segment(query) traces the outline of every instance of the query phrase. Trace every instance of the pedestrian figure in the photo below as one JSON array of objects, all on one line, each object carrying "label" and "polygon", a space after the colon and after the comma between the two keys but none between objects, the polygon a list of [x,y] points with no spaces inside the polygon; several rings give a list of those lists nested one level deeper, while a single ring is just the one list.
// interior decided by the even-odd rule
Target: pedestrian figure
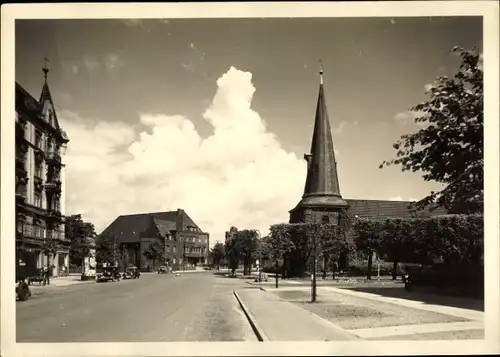
[{"label": "pedestrian figure", "polygon": [[45,266],[44,269],[44,273],[45,281],[47,285],[50,285],[50,275],[49,273],[50,271],[48,266]]}]

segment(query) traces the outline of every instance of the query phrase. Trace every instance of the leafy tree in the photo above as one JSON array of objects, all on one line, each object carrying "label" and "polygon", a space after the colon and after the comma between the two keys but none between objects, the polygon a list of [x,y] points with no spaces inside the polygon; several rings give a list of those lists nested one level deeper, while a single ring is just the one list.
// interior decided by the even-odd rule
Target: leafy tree
[{"label": "leafy tree", "polygon": [[381,223],[381,240],[380,245],[381,251],[387,256],[388,260],[393,262],[392,279],[397,280],[397,269],[399,262],[403,259],[408,261],[407,257],[411,257],[414,244],[414,240],[415,236],[413,228],[413,219],[406,219],[396,218],[394,219],[387,219]]},{"label": "leafy tree", "polygon": [[149,260],[153,262],[153,269],[157,268],[156,267],[156,261],[160,260],[161,261],[164,259],[165,255],[165,248],[163,244],[157,241],[155,241],[148,246],[143,253],[144,256]]},{"label": "leafy tree", "polygon": [[240,261],[241,257],[241,251],[242,251],[240,242],[237,236],[238,230],[236,227],[232,226],[229,231],[226,231],[225,236],[225,250],[227,261],[228,259],[229,266],[231,270],[231,274],[234,275]]},{"label": "leafy tree", "polygon": [[119,255],[117,250],[115,237],[111,235],[101,234],[96,237],[96,261],[100,263],[106,263],[115,264],[118,260]]},{"label": "leafy tree", "polygon": [[[327,269],[329,262],[333,266],[336,261],[340,267],[345,268],[347,256],[353,248],[349,242],[348,235],[348,226],[343,226],[331,224],[314,224],[313,232],[317,235],[317,245],[321,255],[323,258],[323,278],[326,278]],[[332,269],[333,273],[331,277],[335,278],[335,269]]]},{"label": "leafy tree", "polygon": [[310,237],[310,231],[308,235],[307,224],[305,223],[294,223],[287,225],[290,233],[290,238],[293,244],[293,249],[285,254],[285,259],[289,276],[302,277],[304,276],[307,262],[308,262],[312,252],[312,247]]},{"label": "leafy tree", "polygon": [[353,226],[355,233],[355,242],[356,248],[360,251],[364,252],[368,260],[367,279],[371,279],[372,268],[373,262],[373,253],[375,252],[379,253],[381,245],[381,233],[382,227],[381,222],[365,219],[356,219]]},{"label": "leafy tree", "polygon": [[129,261],[129,255],[127,247],[125,244],[122,244],[118,252],[118,261],[120,266],[122,267],[123,271],[125,271],[128,265]]},{"label": "leafy tree", "polygon": [[444,207],[451,213],[477,213],[483,210],[483,94],[483,72],[480,54],[475,47],[469,51],[456,47],[451,50],[461,56],[461,64],[452,78],[445,76],[438,77],[435,85],[428,91],[429,99],[411,108],[416,115],[415,122],[424,125],[418,132],[404,135],[393,145],[397,158],[381,164],[380,168],[394,164],[400,165],[403,171],[420,171],[424,173],[423,178],[427,181],[435,181],[445,185],[441,191],[431,193],[415,204],[415,208],[420,209],[430,205]]},{"label": "leafy tree", "polygon": [[47,258],[48,264],[48,268],[51,269],[51,264],[50,263],[57,253],[57,247],[58,249],[57,240],[51,237],[46,237],[48,238],[45,238],[42,244],[42,252]]},{"label": "leafy tree", "polygon": [[83,221],[81,214],[66,216],[65,225],[65,231],[66,237],[71,241],[70,254],[71,262],[81,266],[84,259],[89,256],[92,247],[91,246],[87,238],[94,238],[96,235],[94,226],[92,223]]},{"label": "leafy tree", "polygon": [[224,259],[225,253],[224,245],[219,242],[218,241],[210,251],[210,255],[212,264],[218,267],[219,267],[222,260]]},{"label": "leafy tree", "polygon": [[251,270],[252,262],[256,258],[258,246],[258,234],[256,230],[244,229],[246,230],[236,231],[235,238],[238,242],[239,252],[243,261],[243,274],[247,275],[251,274]]},{"label": "leafy tree", "polygon": [[293,251],[296,247],[292,239],[293,228],[296,228],[289,224],[277,224],[270,226],[270,231],[268,243],[269,255],[275,260],[276,268],[276,274],[278,274],[279,261],[284,259],[286,255]]}]

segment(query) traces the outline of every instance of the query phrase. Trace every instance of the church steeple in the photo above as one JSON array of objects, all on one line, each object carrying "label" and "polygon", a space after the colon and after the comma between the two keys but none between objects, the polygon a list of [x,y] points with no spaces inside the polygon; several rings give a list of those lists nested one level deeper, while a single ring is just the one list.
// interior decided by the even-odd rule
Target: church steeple
[{"label": "church steeple", "polygon": [[315,120],[312,141],[310,153],[303,156],[307,162],[307,176],[303,195],[302,199],[293,211],[302,208],[317,208],[322,210],[337,211],[348,207],[347,202],[343,200],[340,192],[336,161],[330,123],[327,110],[323,80],[323,69],[321,64],[319,73],[320,75],[320,81]]},{"label": "church steeple", "polygon": [[47,67],[47,63],[50,61],[45,56],[44,61],[44,66],[42,70],[44,74],[44,83],[40,97],[39,102],[42,103],[47,100],[48,100],[52,103],[52,99],[47,79],[49,71]]}]

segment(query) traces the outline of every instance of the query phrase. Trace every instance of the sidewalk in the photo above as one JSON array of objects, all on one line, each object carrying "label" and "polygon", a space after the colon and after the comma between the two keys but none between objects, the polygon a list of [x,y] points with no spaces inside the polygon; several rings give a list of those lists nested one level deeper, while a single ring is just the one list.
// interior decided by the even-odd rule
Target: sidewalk
[{"label": "sidewalk", "polygon": [[35,284],[30,285],[30,289],[34,290],[51,288],[74,285],[81,284],[90,283],[94,283],[95,281],[94,280],[90,280],[82,281],[80,275],[68,275],[70,276],[62,277],[56,277],[50,278],[50,284],[47,285]]},{"label": "sidewalk", "polygon": [[356,337],[326,320],[299,307],[280,298],[274,294],[266,292],[260,289],[243,289],[234,293],[248,318],[262,341],[343,341],[356,339]]}]

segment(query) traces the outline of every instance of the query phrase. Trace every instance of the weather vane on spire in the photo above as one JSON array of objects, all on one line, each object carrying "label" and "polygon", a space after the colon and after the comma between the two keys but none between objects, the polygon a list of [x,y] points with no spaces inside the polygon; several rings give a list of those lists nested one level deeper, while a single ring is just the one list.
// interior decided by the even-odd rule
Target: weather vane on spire
[{"label": "weather vane on spire", "polygon": [[42,71],[44,72],[44,76],[46,80],[47,79],[47,75],[49,71],[48,67],[47,66],[48,63],[50,63],[49,59],[46,57],[44,57],[44,68],[43,66]]},{"label": "weather vane on spire", "polygon": [[319,72],[320,76],[320,84],[323,84],[323,62],[321,57],[319,60],[320,70]]}]

